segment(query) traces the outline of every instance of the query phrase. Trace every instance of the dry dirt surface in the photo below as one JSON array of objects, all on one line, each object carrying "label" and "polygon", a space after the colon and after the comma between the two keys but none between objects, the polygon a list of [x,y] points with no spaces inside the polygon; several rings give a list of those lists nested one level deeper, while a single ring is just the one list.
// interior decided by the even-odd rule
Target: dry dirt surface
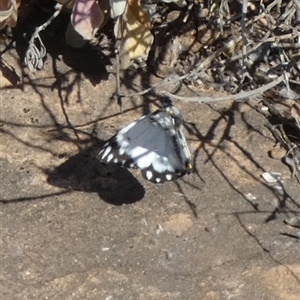
[{"label": "dry dirt surface", "polygon": [[[300,202],[299,184],[288,168],[279,160],[270,159],[267,152],[275,146],[275,139],[265,125],[270,121],[262,114],[259,102],[233,103],[229,101],[219,103],[203,104],[175,102],[187,123],[186,138],[193,156],[194,172],[177,181],[158,185],[145,181],[138,170],[131,171],[112,165],[102,165],[94,158],[103,142],[124,126],[144,114],[155,109],[148,96],[123,98],[123,115],[112,97],[115,91],[115,75],[105,71],[104,65],[95,66],[94,53],[74,50],[65,55],[48,55],[44,68],[34,74],[22,67],[18,53],[12,48],[3,55],[6,68],[2,68],[1,89],[1,294],[1,300],[28,299],[103,299],[108,300],[137,299],[197,299],[208,300],[231,299],[300,300],[299,226]],[[282,173],[280,183],[269,184],[262,179],[261,174],[269,171]],[[138,84],[147,82],[148,74],[142,72],[131,84],[131,93]],[[68,62],[80,63],[86,68],[82,72]],[[94,69],[91,76],[88,67],[91,63]]]}]

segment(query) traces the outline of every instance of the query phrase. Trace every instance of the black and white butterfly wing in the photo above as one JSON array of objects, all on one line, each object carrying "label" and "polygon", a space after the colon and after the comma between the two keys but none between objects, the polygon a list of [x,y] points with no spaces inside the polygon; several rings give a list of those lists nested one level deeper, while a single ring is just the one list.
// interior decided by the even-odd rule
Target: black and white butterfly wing
[{"label": "black and white butterfly wing", "polygon": [[176,116],[178,111],[172,110],[168,107],[147,115],[128,125],[120,131],[105,144],[97,156],[100,161],[104,163],[115,163],[125,167],[141,169],[144,178],[155,183],[162,183],[166,181],[174,180],[192,171],[190,154],[182,130],[182,125],[178,123],[176,117],[169,112],[176,112]]}]

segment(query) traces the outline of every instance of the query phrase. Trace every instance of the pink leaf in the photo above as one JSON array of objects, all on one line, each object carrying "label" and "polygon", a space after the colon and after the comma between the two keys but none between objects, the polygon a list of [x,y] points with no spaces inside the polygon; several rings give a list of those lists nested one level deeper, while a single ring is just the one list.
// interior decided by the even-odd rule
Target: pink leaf
[{"label": "pink leaf", "polygon": [[104,15],[98,4],[95,0],[76,0],[72,11],[71,18],[71,22],[74,28],[84,39],[88,40],[92,39],[101,25],[104,20]]}]

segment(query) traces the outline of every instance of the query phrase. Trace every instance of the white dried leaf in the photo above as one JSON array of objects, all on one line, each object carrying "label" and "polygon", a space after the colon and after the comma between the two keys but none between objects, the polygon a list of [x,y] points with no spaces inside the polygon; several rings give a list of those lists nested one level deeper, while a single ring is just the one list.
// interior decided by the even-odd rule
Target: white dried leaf
[{"label": "white dried leaf", "polygon": [[186,6],[187,4],[188,3],[184,0],[162,0],[163,2],[168,3],[175,3],[177,6],[182,7]]},{"label": "white dried leaf", "polygon": [[127,2],[126,0],[109,0],[110,4],[111,11],[110,12],[111,18],[116,18],[123,14],[125,10]]},{"label": "white dried leaf", "polygon": [[262,173],[262,176],[265,181],[269,183],[275,183],[279,181],[281,177],[281,173],[273,172],[264,172],[266,173]]}]

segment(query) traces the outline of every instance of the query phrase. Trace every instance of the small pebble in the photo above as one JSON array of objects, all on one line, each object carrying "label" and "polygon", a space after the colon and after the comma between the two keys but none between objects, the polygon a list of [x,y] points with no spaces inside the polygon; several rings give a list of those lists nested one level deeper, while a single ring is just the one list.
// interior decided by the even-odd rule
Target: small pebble
[{"label": "small pebble", "polygon": [[275,148],[269,151],[269,156],[274,159],[278,159],[278,160],[283,158],[283,156],[284,158],[286,154],[286,150],[281,148]]}]

